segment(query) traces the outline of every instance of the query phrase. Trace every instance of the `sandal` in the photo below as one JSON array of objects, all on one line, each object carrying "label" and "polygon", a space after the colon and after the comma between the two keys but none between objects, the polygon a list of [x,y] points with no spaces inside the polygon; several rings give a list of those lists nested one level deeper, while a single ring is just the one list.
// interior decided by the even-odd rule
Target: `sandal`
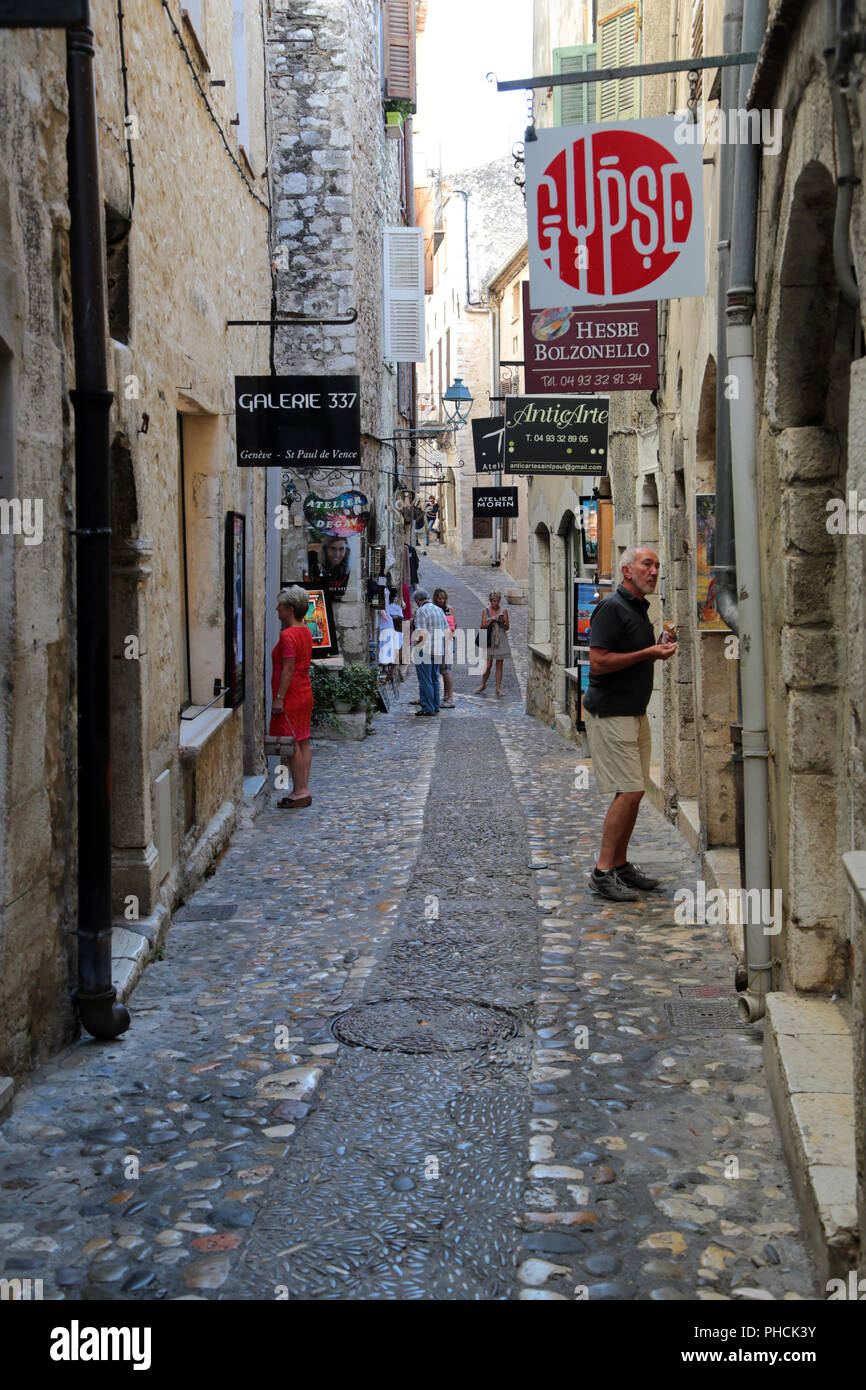
[{"label": "sandal", "polygon": [[291,809],[302,808],[310,806],[312,801],[312,796],[309,795],[305,797],[294,799],[286,796],[277,802],[278,808],[285,809]]}]

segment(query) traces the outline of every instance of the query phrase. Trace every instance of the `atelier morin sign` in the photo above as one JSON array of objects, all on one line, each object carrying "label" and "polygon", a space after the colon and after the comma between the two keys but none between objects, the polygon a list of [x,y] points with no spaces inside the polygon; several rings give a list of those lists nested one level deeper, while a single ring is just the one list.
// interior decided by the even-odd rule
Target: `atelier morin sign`
[{"label": "atelier morin sign", "polygon": [[477,418],[472,420],[472,427],[476,472],[495,472],[501,470],[503,463],[503,441],[504,419],[501,415],[497,417]]},{"label": "atelier morin sign", "polygon": [[518,487],[495,487],[487,488],[473,487],[473,517],[489,516],[514,517],[518,516]]},{"label": "atelier morin sign", "polygon": [[582,474],[601,475],[607,473],[609,398],[594,396],[523,396],[506,399],[505,430],[504,471],[515,474]]},{"label": "atelier morin sign", "polygon": [[655,302],[641,302],[575,309],[571,308],[536,310],[530,308],[529,283],[523,282],[523,306],[525,379],[527,392],[556,392],[628,390],[652,390],[658,387],[657,346],[657,306]]},{"label": "atelier morin sign", "polygon": [[294,375],[235,377],[237,456],[238,466],[276,466],[315,470],[322,467],[358,468],[361,463],[360,426],[360,380],[358,376]]}]

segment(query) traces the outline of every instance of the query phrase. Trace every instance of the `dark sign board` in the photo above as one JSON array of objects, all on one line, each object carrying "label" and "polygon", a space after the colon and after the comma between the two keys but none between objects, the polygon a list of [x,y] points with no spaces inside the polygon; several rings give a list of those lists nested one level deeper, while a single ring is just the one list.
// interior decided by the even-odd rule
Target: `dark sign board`
[{"label": "dark sign board", "polygon": [[530,286],[523,282],[524,365],[526,391],[532,393],[628,390],[652,390],[658,387],[657,347],[658,343],[657,306],[655,302],[618,304],[614,307],[571,308],[536,310],[530,308]]},{"label": "dark sign board", "polygon": [[473,487],[473,517],[493,516],[508,517],[516,517],[518,513],[518,487],[493,487],[489,488]]},{"label": "dark sign board", "polygon": [[476,472],[495,472],[501,470],[503,463],[503,436],[504,420],[502,416],[471,420],[472,426]]},{"label": "dark sign board", "polygon": [[86,0],[0,0],[0,29],[10,27],[68,27],[88,23]]},{"label": "dark sign board", "polygon": [[506,398],[504,471],[514,474],[578,474],[601,475],[607,473],[609,398],[573,396],[554,397],[542,395]]},{"label": "dark sign board", "polygon": [[358,376],[291,375],[235,377],[237,456],[238,466],[277,466],[313,470],[323,467],[355,468],[361,465],[360,426],[360,380]]}]

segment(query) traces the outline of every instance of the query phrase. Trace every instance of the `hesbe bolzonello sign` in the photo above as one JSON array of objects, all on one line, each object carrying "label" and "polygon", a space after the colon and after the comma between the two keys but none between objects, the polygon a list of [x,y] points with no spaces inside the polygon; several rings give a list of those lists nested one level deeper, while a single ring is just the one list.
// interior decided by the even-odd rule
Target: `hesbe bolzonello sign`
[{"label": "hesbe bolzonello sign", "polygon": [[525,146],[530,288],[533,309],[704,296],[705,283],[701,145],[678,142],[674,133],[682,131],[682,121],[667,117],[543,129]]}]

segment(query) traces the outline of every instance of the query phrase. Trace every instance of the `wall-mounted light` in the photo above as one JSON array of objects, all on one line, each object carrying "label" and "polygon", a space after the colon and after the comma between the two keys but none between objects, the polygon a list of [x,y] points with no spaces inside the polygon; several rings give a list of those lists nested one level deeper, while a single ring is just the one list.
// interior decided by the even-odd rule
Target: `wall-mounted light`
[{"label": "wall-mounted light", "polygon": [[468,388],[464,383],[462,378],[457,377],[449,388],[444,392],[442,397],[447,419],[458,429],[467,423],[474,400]]}]

